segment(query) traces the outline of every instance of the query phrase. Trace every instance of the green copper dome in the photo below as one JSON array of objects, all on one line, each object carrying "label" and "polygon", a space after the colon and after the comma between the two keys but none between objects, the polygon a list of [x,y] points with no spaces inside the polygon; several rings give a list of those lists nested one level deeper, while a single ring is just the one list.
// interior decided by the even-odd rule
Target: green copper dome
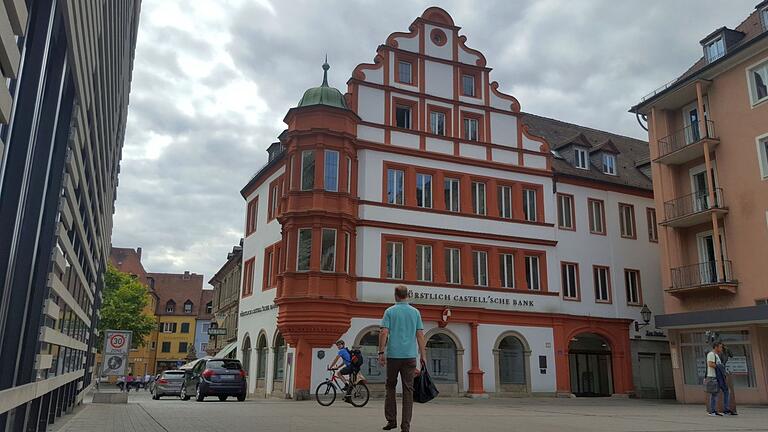
[{"label": "green copper dome", "polygon": [[349,108],[343,95],[339,90],[328,85],[327,73],[330,68],[327,61],[323,64],[324,76],[321,86],[312,88],[306,90],[297,107],[303,107],[317,105],[323,105],[345,109],[349,109]]}]

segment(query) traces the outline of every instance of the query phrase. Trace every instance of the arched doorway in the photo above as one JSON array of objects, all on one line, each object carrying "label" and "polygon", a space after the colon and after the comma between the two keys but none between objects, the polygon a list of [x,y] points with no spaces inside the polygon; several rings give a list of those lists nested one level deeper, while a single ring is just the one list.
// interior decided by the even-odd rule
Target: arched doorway
[{"label": "arched doorway", "polygon": [[450,336],[444,332],[437,332],[428,337],[426,345],[427,357],[426,361],[428,370],[440,392],[446,395],[458,395],[459,391],[463,391],[463,386],[460,378],[462,373],[461,355],[463,355],[463,349],[459,349],[455,340]]},{"label": "arched doorway", "polygon": [[250,337],[247,333],[242,343],[242,364],[243,368],[250,377],[251,371],[250,367],[251,365],[251,342]]},{"label": "arched doorway", "polygon": [[268,347],[266,335],[262,331],[257,340],[256,351],[256,363],[255,386],[254,392],[262,396],[266,394],[266,385],[265,380],[266,376],[268,352]]},{"label": "arched doorway", "polygon": [[378,364],[378,348],[379,328],[377,327],[362,332],[355,346],[359,348],[363,355],[364,361],[361,372],[369,383],[384,383],[386,379],[386,369]]},{"label": "arched doorway", "polygon": [[613,392],[613,377],[611,351],[610,343],[600,335],[593,333],[581,333],[571,338],[569,345],[569,365],[571,392],[577,396],[595,397],[600,396],[610,396]]},{"label": "arched doorway", "polygon": [[501,335],[497,342],[494,350],[494,354],[497,372],[496,377],[496,391],[501,393],[530,394],[530,364],[529,359],[531,351],[523,337],[516,333],[506,333]]},{"label": "arched doorway", "polygon": [[273,375],[272,392],[282,395],[285,389],[284,385],[285,375],[285,364],[286,344],[281,334],[278,332],[275,338],[275,342],[273,347],[274,355]]}]

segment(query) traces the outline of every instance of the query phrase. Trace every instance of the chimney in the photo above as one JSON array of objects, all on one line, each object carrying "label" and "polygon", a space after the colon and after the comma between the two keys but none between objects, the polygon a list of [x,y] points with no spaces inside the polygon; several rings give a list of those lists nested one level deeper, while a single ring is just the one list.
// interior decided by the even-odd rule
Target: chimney
[{"label": "chimney", "polygon": [[184,278],[185,280],[190,278],[190,273],[189,271],[185,271],[183,276],[183,280]]},{"label": "chimney", "polygon": [[137,247],[136,251],[138,256],[139,260],[141,260],[142,254],[142,247]]}]

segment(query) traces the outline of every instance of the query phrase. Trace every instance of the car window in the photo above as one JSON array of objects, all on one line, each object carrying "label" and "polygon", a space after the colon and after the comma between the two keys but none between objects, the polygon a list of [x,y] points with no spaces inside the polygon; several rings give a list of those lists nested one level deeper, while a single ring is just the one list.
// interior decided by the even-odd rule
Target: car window
[{"label": "car window", "polygon": [[220,369],[239,370],[241,369],[241,365],[239,361],[235,360],[226,359],[224,360],[209,360],[207,366],[208,368],[215,369]]},{"label": "car window", "polygon": [[163,374],[163,377],[166,378],[175,379],[179,379],[184,377],[185,373],[180,371],[181,372],[167,372]]}]

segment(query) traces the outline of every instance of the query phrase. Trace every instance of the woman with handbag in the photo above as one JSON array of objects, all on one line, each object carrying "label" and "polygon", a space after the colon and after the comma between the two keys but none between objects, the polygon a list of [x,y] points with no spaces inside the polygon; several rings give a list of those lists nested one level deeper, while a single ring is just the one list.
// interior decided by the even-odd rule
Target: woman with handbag
[{"label": "woman with handbag", "polygon": [[[709,393],[708,416],[722,416],[723,414],[717,411],[717,407],[718,397],[722,387],[719,382],[718,377],[718,368],[723,366],[719,355],[723,349],[723,342],[714,342],[712,351],[707,354],[707,373],[704,382],[705,388],[705,392]],[[729,394],[727,390],[724,393],[724,407],[727,407],[729,403]]]}]

